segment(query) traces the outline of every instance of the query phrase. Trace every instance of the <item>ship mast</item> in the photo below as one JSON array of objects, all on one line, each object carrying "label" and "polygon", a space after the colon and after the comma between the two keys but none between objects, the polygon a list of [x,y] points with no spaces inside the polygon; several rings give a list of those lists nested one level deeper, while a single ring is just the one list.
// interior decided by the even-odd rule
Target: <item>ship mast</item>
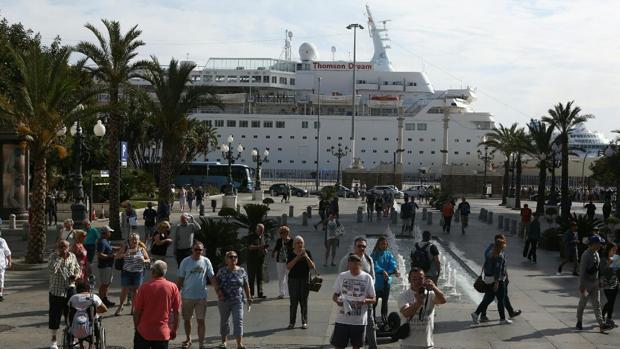
[{"label": "ship mast", "polygon": [[366,10],[368,18],[368,24],[369,34],[373,41],[374,53],[371,61],[373,64],[373,70],[378,71],[394,71],[386,50],[390,48],[389,42],[390,40],[387,31],[386,24],[389,20],[380,21],[384,24],[382,28],[377,28],[368,5],[366,5]]}]

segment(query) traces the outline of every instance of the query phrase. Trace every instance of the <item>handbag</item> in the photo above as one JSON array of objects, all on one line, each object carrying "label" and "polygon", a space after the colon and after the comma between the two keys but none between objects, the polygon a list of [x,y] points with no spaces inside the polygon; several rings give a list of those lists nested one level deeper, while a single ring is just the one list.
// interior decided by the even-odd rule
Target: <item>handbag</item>
[{"label": "handbag", "polygon": [[310,274],[309,275],[308,287],[310,291],[316,292],[320,292],[319,291],[322,285],[323,280],[320,276],[320,275],[318,271],[319,270],[313,269],[314,275]]},{"label": "handbag", "polygon": [[484,271],[484,265],[483,267],[480,274],[479,275],[476,279],[473,285],[474,289],[480,293],[486,293],[488,285],[484,282],[482,275]]},{"label": "handbag", "polygon": [[121,271],[123,270],[124,262],[124,258],[114,259],[114,268],[117,270]]}]

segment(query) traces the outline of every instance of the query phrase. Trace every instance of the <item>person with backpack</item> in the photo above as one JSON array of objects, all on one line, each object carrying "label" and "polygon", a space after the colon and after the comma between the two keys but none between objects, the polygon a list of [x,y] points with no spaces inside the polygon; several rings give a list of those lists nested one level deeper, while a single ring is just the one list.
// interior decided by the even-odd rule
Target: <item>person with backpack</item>
[{"label": "person with backpack", "polygon": [[411,268],[418,268],[424,271],[426,277],[431,278],[436,285],[441,271],[441,263],[439,257],[439,252],[436,246],[430,241],[431,237],[430,231],[423,231],[422,236],[422,241],[415,243],[413,251],[411,253]]},{"label": "person with backpack", "polygon": [[[90,286],[86,281],[81,281],[76,283],[76,293],[69,298],[68,305],[70,309],[69,311],[73,314],[70,318],[69,334],[80,342],[93,334],[94,326],[94,320],[107,311],[108,309],[100,297],[92,293]],[[94,307],[94,312],[91,312],[91,307]]]},{"label": "person with backpack", "polygon": [[366,205],[367,217],[367,221],[372,222],[373,220],[374,208],[375,202],[375,198],[374,194],[370,193],[366,193]]},{"label": "person with backpack", "polygon": [[454,206],[450,200],[446,198],[446,200],[442,207],[442,215],[444,223],[443,224],[443,232],[449,234],[450,232],[452,218],[454,214]]},{"label": "person with backpack", "polygon": [[471,207],[469,203],[467,202],[465,197],[462,197],[462,202],[458,204],[457,211],[459,212],[461,220],[461,229],[463,236],[466,232],[465,229],[468,225],[468,218],[471,211]]},{"label": "person with backpack", "polygon": [[392,281],[392,275],[399,276],[397,262],[393,254],[388,248],[389,247],[387,239],[381,235],[377,241],[371,255],[375,266],[374,268],[376,277],[374,283],[374,285],[377,301],[373,306],[373,310],[376,314],[376,307],[378,302],[378,298],[382,298],[381,309],[381,316],[383,323],[387,323],[388,303]]},{"label": "person with backpack", "polygon": [[[359,236],[354,241],[354,249],[352,253],[347,254],[340,260],[339,267],[339,272],[342,273],[349,270],[349,261],[350,255],[356,255],[361,261],[361,270],[369,274],[372,278],[374,284],[375,274],[374,260],[365,252],[367,247],[367,242],[366,238]],[[373,308],[368,306],[368,320],[366,326],[366,340],[369,349],[376,349],[377,347],[376,333],[374,327],[375,324]]]},{"label": "person with backpack", "polygon": [[400,218],[402,219],[401,235],[403,235],[407,232],[413,232],[413,224],[411,220],[414,214],[414,203],[409,202],[409,196],[404,196],[404,202],[401,206]]}]

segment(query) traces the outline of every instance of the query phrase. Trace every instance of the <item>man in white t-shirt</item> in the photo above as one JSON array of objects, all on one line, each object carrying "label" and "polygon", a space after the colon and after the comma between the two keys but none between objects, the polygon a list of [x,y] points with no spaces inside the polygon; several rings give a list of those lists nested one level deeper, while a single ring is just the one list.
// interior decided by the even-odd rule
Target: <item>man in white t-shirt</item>
[{"label": "man in white t-shirt", "polygon": [[419,268],[413,268],[409,274],[409,278],[410,288],[402,293],[399,297],[398,302],[401,317],[410,323],[410,333],[408,337],[400,340],[401,349],[426,348],[433,348],[434,312],[435,305],[446,303],[446,296],[441,292],[430,278],[426,278],[423,270]]},{"label": "man in white t-shirt", "polygon": [[369,305],[376,303],[376,298],[373,279],[369,274],[361,270],[362,259],[357,254],[351,254],[348,258],[349,270],[339,274],[333,286],[333,294],[332,299],[340,308],[337,314],[333,333],[330,342],[336,349],[345,348],[350,344],[354,349],[362,347],[364,342],[364,334],[368,319],[367,317]]},{"label": "man in white t-shirt", "polygon": [[5,271],[11,268],[12,262],[11,252],[8,245],[4,239],[0,237],[0,301],[4,300],[3,294],[4,286],[4,281]]}]

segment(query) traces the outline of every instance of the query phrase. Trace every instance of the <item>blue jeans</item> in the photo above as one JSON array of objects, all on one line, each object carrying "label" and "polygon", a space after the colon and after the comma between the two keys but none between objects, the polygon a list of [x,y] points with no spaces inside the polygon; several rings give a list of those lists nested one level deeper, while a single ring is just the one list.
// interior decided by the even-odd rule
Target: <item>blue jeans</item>
[{"label": "blue jeans", "polygon": [[477,308],[475,312],[477,314],[485,313],[488,306],[496,297],[497,301],[497,306],[500,317],[501,320],[505,319],[505,306],[504,302],[506,294],[506,286],[504,281],[500,281],[498,287],[496,291],[493,290],[493,284],[489,285],[484,295],[483,299]]},{"label": "blue jeans", "polygon": [[218,301],[218,305],[220,316],[220,336],[228,336],[230,333],[229,318],[232,313],[233,327],[233,333],[234,337],[239,338],[243,336],[243,309],[244,303],[240,301],[236,300],[226,300],[222,301]]}]

